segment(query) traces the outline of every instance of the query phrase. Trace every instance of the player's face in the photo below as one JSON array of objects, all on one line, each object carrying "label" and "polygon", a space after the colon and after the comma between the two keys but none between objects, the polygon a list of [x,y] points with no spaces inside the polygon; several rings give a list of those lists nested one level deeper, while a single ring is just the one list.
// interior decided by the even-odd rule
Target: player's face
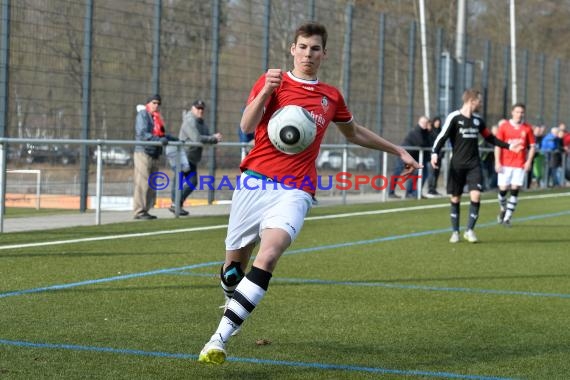
[{"label": "player's face", "polygon": [[315,35],[308,37],[299,36],[296,43],[292,44],[291,49],[291,53],[294,58],[294,65],[293,74],[299,78],[311,80],[312,79],[316,79],[319,67],[320,67],[321,61],[325,56],[326,52],[322,45],[322,36]]},{"label": "player's face", "polygon": [[482,96],[479,95],[478,97],[472,100],[471,101],[471,108],[473,112],[480,112],[481,107],[482,103]]},{"label": "player's face", "polygon": [[524,109],[521,107],[515,107],[512,111],[512,118],[516,123],[520,123],[523,121],[525,114]]}]

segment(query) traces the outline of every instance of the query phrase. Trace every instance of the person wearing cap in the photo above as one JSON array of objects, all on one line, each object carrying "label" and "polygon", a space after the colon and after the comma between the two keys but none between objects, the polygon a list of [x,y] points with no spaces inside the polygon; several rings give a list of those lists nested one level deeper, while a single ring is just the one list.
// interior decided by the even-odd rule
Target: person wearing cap
[{"label": "person wearing cap", "polygon": [[[205,101],[201,100],[195,100],[192,104],[190,111],[183,112],[183,120],[179,134],[179,141],[194,142],[205,144],[215,144],[222,140],[222,134],[218,133],[210,134],[209,129],[204,120]],[[198,178],[197,167],[202,158],[203,146],[190,146],[185,148],[189,166],[189,170],[183,173],[185,177],[184,183],[180,199],[180,206],[179,215],[184,216],[190,214],[182,208],[186,199],[193,191],[196,187]],[[172,204],[169,210],[174,213],[176,212],[175,201],[175,189],[172,190]],[[175,167],[173,169],[176,175]]]},{"label": "person wearing cap", "polygon": [[[134,191],[133,204],[134,218],[144,220],[156,219],[156,216],[152,215],[148,212],[154,205],[156,197],[156,190],[148,184],[148,179],[151,174],[158,171],[159,163],[159,158],[163,150],[162,146],[152,145],[136,145],[134,151]],[[138,110],[135,122],[135,139],[138,141],[159,141],[165,146],[169,141],[174,141],[178,139],[165,133],[165,125],[159,110],[161,103],[161,95],[155,94],[148,98],[143,109]]]}]

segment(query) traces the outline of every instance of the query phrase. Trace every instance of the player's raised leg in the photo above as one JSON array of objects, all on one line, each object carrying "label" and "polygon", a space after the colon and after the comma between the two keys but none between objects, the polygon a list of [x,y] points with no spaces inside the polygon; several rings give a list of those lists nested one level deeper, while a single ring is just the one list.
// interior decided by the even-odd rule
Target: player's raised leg
[{"label": "player's raised leg", "polygon": [[225,361],[226,354],[225,347],[231,336],[242,324],[246,320],[266,294],[272,273],[279,258],[291,243],[291,237],[287,232],[279,228],[272,228],[263,230],[260,250],[254,262],[251,270],[237,286],[216,331],[200,353],[199,361],[205,363],[220,364]]}]

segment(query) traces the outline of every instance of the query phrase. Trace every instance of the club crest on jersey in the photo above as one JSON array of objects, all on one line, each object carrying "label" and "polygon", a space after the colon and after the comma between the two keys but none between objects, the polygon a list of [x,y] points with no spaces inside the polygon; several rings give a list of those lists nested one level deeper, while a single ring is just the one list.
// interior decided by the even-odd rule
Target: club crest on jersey
[{"label": "club crest on jersey", "polygon": [[326,96],[323,96],[323,97],[321,101],[321,105],[323,108],[323,109],[325,112],[326,113],[328,109],[328,100]]},{"label": "club crest on jersey", "polygon": [[473,123],[475,126],[479,126],[480,124],[480,123],[479,119],[475,118],[474,120],[473,118]]}]

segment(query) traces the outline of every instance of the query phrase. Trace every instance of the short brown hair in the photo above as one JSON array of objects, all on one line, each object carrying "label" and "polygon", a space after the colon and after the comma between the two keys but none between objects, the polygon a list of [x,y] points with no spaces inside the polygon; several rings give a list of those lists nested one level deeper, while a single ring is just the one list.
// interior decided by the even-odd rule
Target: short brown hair
[{"label": "short brown hair", "polygon": [[514,109],[519,107],[523,109],[524,110],[526,110],[525,104],[521,103],[516,103],[512,106],[511,110],[515,110]]},{"label": "short brown hair", "polygon": [[462,99],[464,103],[468,103],[467,102],[478,98],[481,94],[479,90],[472,88],[468,89],[466,89],[463,94]]},{"label": "short brown hair", "polygon": [[297,28],[295,32],[294,43],[297,43],[299,36],[310,37],[316,35],[321,36],[322,39],[323,49],[326,48],[326,44],[328,35],[327,31],[324,25],[316,22],[308,22],[301,25]]}]

